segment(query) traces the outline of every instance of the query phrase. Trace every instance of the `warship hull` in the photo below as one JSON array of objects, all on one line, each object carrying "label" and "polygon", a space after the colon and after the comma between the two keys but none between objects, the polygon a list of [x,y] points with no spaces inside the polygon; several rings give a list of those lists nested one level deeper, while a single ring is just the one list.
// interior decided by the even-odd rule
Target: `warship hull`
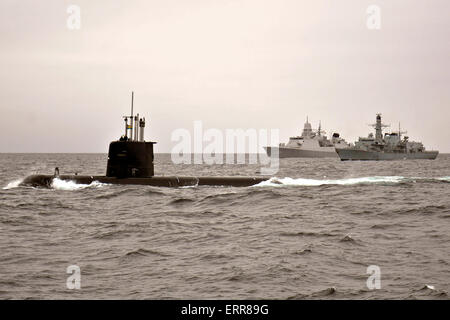
[{"label": "warship hull", "polygon": [[166,176],[159,176],[135,178],[133,177],[122,178],[102,176],[63,175],[56,177],[53,175],[31,175],[24,179],[21,185],[36,187],[51,187],[54,179],[57,178],[61,180],[74,182],[78,184],[90,184],[94,182],[98,182],[108,184],[131,185],[144,185],[162,187],[177,187],[202,186],[221,186],[244,187],[255,185],[269,179],[266,177],[212,177]]},{"label": "warship hull", "polygon": [[338,155],[334,149],[335,148],[331,148],[331,150],[311,150],[295,148],[281,147],[264,147],[268,156],[271,156],[273,152],[278,152],[279,158],[338,158]]},{"label": "warship hull", "polygon": [[437,151],[429,151],[409,153],[388,152],[366,151],[365,150],[349,149],[341,148],[343,149],[336,149],[337,154],[342,161],[353,160],[372,160],[376,161],[381,160],[396,160],[419,159],[425,159],[434,160],[437,156],[439,152]]}]

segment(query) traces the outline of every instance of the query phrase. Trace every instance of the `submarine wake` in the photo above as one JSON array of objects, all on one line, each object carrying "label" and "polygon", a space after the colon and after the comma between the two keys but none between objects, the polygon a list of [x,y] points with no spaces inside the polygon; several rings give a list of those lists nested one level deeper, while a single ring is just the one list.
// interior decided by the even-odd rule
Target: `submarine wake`
[{"label": "submarine wake", "polygon": [[[69,191],[90,188],[98,188],[109,184],[106,183],[102,183],[98,181],[93,181],[87,184],[82,183],[78,183],[73,180],[66,180],[57,178],[53,178],[49,184],[44,184],[37,186],[32,187],[44,187],[57,190],[65,190]],[[10,182],[1,189],[6,190],[14,189],[20,187],[30,187],[26,184],[24,184],[24,179],[17,179]]]},{"label": "submarine wake", "polygon": [[4,187],[1,189],[6,190],[13,189],[19,187],[20,185],[23,181],[23,179],[19,179],[15,180],[11,182],[10,182]]},{"label": "submarine wake", "polygon": [[58,178],[54,178],[50,186],[52,189],[70,191],[83,189],[90,188],[98,188],[106,185],[108,184],[97,182],[99,181],[94,181],[89,184],[81,184],[71,180],[63,180]]},{"label": "submarine wake", "polygon": [[450,181],[450,177],[431,178],[421,177],[386,176],[373,176],[371,177],[366,177],[342,179],[328,180],[312,179],[296,178],[292,178],[288,177],[282,178],[273,177],[268,180],[255,185],[255,187],[263,187],[270,186],[274,187],[285,186],[311,186],[334,185],[348,185],[380,183],[387,183],[392,184],[423,181],[439,182],[443,181],[447,182]]}]

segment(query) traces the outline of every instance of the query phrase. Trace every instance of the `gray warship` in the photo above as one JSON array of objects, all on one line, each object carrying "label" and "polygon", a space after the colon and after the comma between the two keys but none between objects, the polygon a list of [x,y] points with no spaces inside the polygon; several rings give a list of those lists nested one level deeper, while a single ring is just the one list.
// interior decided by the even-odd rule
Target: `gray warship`
[{"label": "gray warship", "polygon": [[274,151],[278,151],[279,158],[321,158],[330,157],[337,158],[338,156],[335,149],[337,147],[341,148],[350,146],[344,139],[340,137],[339,133],[333,133],[333,134],[330,140],[324,134],[326,133],[321,128],[321,123],[319,122],[318,130],[313,130],[312,127],[307,118],[301,136],[290,137],[288,144],[280,143],[278,147],[272,147],[268,146],[263,148],[270,157]]},{"label": "gray warship", "polygon": [[398,132],[385,133],[383,137],[382,128],[389,126],[382,124],[381,114],[377,114],[376,119],[376,123],[372,125],[375,129],[375,137],[372,132],[366,137],[360,137],[358,141],[355,142],[355,145],[345,148],[336,148],[336,152],[342,161],[349,160],[391,160],[414,159],[428,159],[432,160],[436,158],[439,152],[437,151],[427,151],[421,142],[408,141],[408,136],[402,136],[403,133],[400,129],[400,125]]}]

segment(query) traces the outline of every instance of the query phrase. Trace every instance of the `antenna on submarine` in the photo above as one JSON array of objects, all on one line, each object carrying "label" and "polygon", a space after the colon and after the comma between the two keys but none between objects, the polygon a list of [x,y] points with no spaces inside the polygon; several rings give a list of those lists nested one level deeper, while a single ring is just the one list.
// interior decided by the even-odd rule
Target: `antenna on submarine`
[{"label": "antenna on submarine", "polygon": [[[139,113],[134,116],[134,91],[132,91],[131,102],[131,111],[130,115],[123,116],[125,124],[125,133],[120,139],[120,141],[130,141],[145,142],[144,138],[145,122],[145,118],[140,118]],[[127,121],[130,120],[130,123]]]},{"label": "antenna on submarine", "polygon": [[133,140],[133,114],[134,98],[134,91],[132,91],[131,103],[131,107],[130,124],[131,128],[130,129],[130,140]]},{"label": "antenna on submarine", "polygon": [[[125,123],[125,133],[123,137],[126,140],[132,140],[133,138],[133,111],[134,97],[134,93],[132,90],[131,105],[131,112],[130,116],[123,116]],[[128,130],[130,130],[130,135],[128,138]],[[130,124],[128,124],[128,119],[130,119]]]},{"label": "antenna on submarine", "polygon": [[133,116],[133,110],[134,96],[134,91],[132,91],[131,104],[131,119]]}]

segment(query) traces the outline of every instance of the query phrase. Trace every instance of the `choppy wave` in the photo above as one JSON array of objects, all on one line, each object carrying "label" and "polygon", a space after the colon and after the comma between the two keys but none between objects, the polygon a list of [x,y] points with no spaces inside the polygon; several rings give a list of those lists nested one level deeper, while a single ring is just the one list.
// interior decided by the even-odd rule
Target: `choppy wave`
[{"label": "choppy wave", "polygon": [[311,297],[323,297],[327,296],[334,295],[337,291],[336,287],[332,286],[334,287],[329,287],[323,290],[316,292],[311,295]]},{"label": "choppy wave", "polygon": [[125,255],[125,257],[132,257],[147,256],[152,255],[165,256],[167,255],[156,250],[152,250],[139,248],[135,250],[127,252]]},{"label": "choppy wave", "polygon": [[[70,264],[80,265],[82,274],[89,276],[89,290],[82,290],[77,293],[79,299],[383,299],[449,299],[448,254],[445,246],[448,238],[450,175],[450,156],[444,156],[434,161],[374,162],[341,162],[334,159],[284,159],[273,187],[224,187],[172,188],[138,185],[89,184],[94,179],[61,182],[65,191],[55,190],[55,186],[26,186],[26,174],[39,170],[48,174],[56,164],[65,172],[84,171],[97,174],[104,172],[106,154],[20,154],[16,155],[0,155],[0,188],[0,269],[7,271],[8,277],[0,277],[0,299],[73,299],[74,291],[61,290],[64,280],[59,274]],[[157,171],[169,176],[195,176],[199,174],[223,176],[254,175],[253,166],[219,165],[202,168],[197,165],[174,166],[169,155],[163,158],[155,154]],[[382,290],[370,290],[367,286],[367,267],[373,264],[382,266],[390,261],[389,289],[382,280]]]},{"label": "choppy wave", "polygon": [[95,181],[89,184],[79,184],[74,181],[68,180],[62,180],[58,178],[56,178],[52,180],[51,188],[58,190],[64,190],[68,191],[77,190],[88,188],[98,188],[103,186],[106,185],[106,184]]},{"label": "choppy wave", "polygon": [[431,296],[435,298],[440,298],[447,299],[448,297],[448,292],[444,290],[440,290],[438,289],[433,285],[431,285],[425,284],[422,288],[417,290],[413,290],[414,293],[409,297],[413,298],[417,298],[415,299],[425,296]]},{"label": "choppy wave", "polygon": [[292,178],[288,177],[282,178],[273,177],[254,186],[258,187],[271,186],[277,187],[278,186],[311,186],[334,185],[351,185],[360,184],[383,183],[388,183],[393,184],[400,183],[422,181],[420,180],[427,181],[431,180],[434,181],[450,181],[450,177],[431,178],[419,177],[410,178],[401,176],[373,176],[371,177],[365,177],[329,180],[312,179],[298,178]]}]

